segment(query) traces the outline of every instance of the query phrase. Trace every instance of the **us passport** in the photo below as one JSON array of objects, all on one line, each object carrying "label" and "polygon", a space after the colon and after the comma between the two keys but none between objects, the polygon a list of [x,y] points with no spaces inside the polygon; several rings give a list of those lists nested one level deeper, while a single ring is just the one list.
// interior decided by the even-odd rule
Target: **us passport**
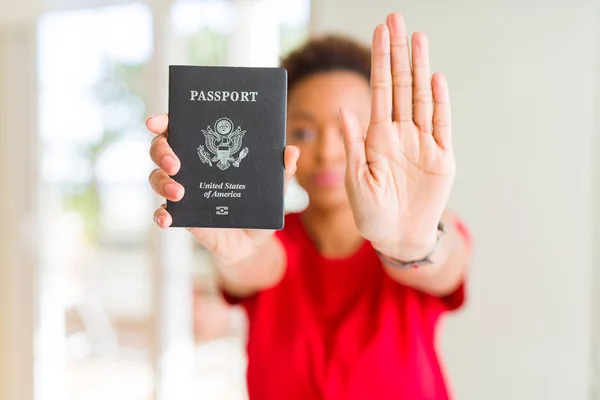
[{"label": "us passport", "polygon": [[172,227],[240,228],[251,229],[282,229],[284,221],[284,161],[287,97],[287,71],[282,68],[185,66],[169,66],[169,117],[168,142],[181,162],[181,170],[172,178],[185,187],[185,194],[179,202],[167,201],[167,210],[173,218]]}]

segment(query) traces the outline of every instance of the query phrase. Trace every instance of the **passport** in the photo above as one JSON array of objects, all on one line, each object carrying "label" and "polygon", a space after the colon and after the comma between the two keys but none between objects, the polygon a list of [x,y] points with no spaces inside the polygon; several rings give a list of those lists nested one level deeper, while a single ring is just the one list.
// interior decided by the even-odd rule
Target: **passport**
[{"label": "passport", "polygon": [[171,65],[169,69],[169,115],[168,142],[181,162],[180,171],[172,177],[186,189],[182,200],[175,202],[167,200],[167,210],[173,218],[172,227],[238,228],[251,229],[282,229],[284,222],[284,162],[287,98],[287,71],[282,68]]}]

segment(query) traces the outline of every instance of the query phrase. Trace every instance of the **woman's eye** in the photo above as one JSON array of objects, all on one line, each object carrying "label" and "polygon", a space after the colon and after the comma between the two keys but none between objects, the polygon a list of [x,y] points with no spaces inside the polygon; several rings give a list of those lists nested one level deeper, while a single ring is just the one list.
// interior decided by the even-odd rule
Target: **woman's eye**
[{"label": "woman's eye", "polygon": [[294,140],[301,141],[308,141],[314,139],[316,135],[314,131],[310,129],[302,128],[297,128],[299,129],[294,129],[292,132],[292,137]]}]

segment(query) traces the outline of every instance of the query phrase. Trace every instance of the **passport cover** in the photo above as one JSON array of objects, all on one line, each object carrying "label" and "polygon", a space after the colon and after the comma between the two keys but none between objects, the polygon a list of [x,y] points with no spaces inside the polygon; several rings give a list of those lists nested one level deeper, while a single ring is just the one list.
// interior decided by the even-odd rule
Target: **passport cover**
[{"label": "passport cover", "polygon": [[168,142],[181,162],[181,170],[172,178],[185,187],[185,194],[179,202],[167,201],[167,210],[173,218],[172,227],[242,228],[251,229],[282,229],[284,221],[284,161],[287,97],[287,71],[281,68],[185,66],[169,66],[169,119]]}]

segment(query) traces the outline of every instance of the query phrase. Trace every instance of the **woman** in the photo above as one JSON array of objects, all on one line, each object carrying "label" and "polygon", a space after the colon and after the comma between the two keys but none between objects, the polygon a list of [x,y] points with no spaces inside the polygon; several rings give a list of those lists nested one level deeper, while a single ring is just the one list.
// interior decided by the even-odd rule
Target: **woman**
[{"label": "woman", "polygon": [[[445,210],[455,175],[455,162],[452,149],[449,96],[445,78],[440,74],[430,75],[427,39],[421,32],[412,35],[412,63],[410,59],[407,30],[400,14],[392,14],[374,31],[372,51],[340,36],[315,39],[288,56],[281,65],[288,70],[288,143],[284,155],[287,185],[294,175],[309,195],[309,205],[303,213],[286,215],[285,228],[278,232],[213,229],[189,229],[196,239],[214,254],[225,299],[243,304],[249,318],[247,380],[250,399],[448,399],[449,395],[435,347],[435,328],[441,313],[458,308],[463,302],[463,281],[471,253],[468,233],[455,214]],[[169,177],[178,171],[180,163],[168,145],[165,136],[169,117],[162,115],[147,120],[148,129],[158,134],[151,147],[151,158],[161,167],[151,174],[150,181],[156,193],[176,202],[183,197],[183,188]],[[155,212],[155,221],[162,229],[170,226],[171,218],[163,207]]]}]

